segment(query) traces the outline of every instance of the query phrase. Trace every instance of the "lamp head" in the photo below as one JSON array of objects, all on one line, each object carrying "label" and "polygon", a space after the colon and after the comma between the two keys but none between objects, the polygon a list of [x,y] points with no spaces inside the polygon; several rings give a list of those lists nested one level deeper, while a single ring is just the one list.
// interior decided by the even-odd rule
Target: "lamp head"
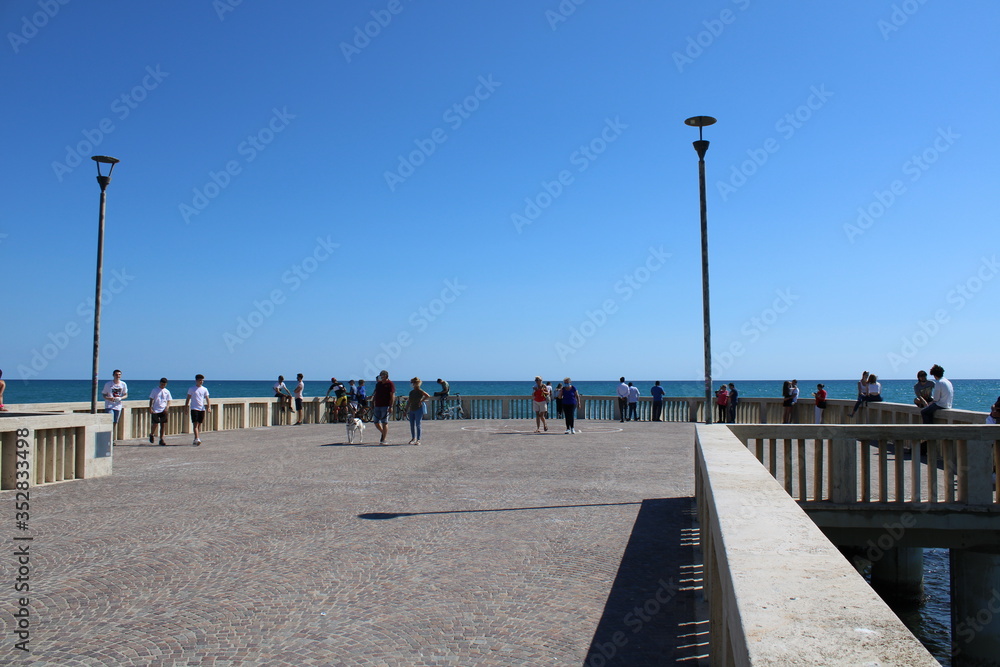
[{"label": "lamp head", "polygon": [[[98,173],[97,178],[102,190],[103,191],[111,181],[111,173],[113,172],[114,166],[121,160],[109,156],[97,155],[90,158],[95,161]],[[101,173],[101,164],[107,164],[111,165],[106,176]]]}]

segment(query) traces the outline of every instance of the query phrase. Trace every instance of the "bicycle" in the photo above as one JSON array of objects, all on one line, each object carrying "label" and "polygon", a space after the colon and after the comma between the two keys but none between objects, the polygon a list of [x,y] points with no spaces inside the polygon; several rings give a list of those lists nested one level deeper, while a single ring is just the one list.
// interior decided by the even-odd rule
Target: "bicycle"
[{"label": "bicycle", "polygon": [[440,401],[439,408],[435,415],[437,419],[465,419],[465,414],[463,408],[460,394],[455,394],[448,397],[439,399]]},{"label": "bicycle", "polygon": [[408,411],[407,409],[408,397],[397,397],[392,416],[395,421],[406,421],[408,418]]}]

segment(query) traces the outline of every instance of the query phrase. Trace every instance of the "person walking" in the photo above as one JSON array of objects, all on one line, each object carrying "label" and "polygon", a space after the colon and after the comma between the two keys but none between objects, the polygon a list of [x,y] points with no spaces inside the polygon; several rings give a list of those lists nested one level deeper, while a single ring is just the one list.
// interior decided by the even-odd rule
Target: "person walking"
[{"label": "person walking", "polygon": [[159,425],[159,446],[166,446],[164,438],[168,419],[169,408],[172,397],[170,391],[167,389],[168,379],[164,377],[160,379],[158,388],[154,388],[151,392],[149,398],[149,410],[151,418],[151,431],[149,435],[149,442],[153,444],[157,425]]},{"label": "person walking", "polygon": [[555,390],[555,399],[557,415],[556,416],[557,419],[563,418],[562,387],[563,387],[562,383],[557,383],[557,386]]},{"label": "person walking", "polygon": [[575,414],[580,401],[580,397],[578,392],[571,382],[571,378],[565,378],[559,393],[561,399],[562,409],[565,416],[566,428],[565,434],[575,434],[576,430],[574,426],[575,422]]},{"label": "person walking", "polygon": [[185,411],[190,407],[190,413],[193,430],[193,446],[201,446],[200,433],[201,426],[204,422],[206,413],[211,412],[209,393],[208,389],[203,386],[204,382],[204,375],[198,373],[195,377],[195,385],[189,388],[185,402]]},{"label": "person walking", "polygon": [[408,444],[415,445],[420,445],[421,431],[421,427],[424,414],[424,409],[426,401],[430,398],[429,394],[421,388],[422,382],[418,376],[411,379],[411,390],[408,395],[407,406],[407,411],[411,433],[411,439]]},{"label": "person walking", "polygon": [[395,402],[396,395],[394,383],[389,378],[387,370],[382,370],[378,377],[376,386],[373,393],[373,404],[374,410],[373,421],[381,436],[379,445],[385,445],[388,433],[388,423],[389,413]]},{"label": "person walking", "polygon": [[661,383],[658,379],[650,391],[652,398],[652,421],[662,421],[663,399],[665,392],[661,385]]},{"label": "person walking", "polygon": [[127,384],[121,380],[122,376],[122,370],[116,369],[113,373],[113,380],[106,382],[103,388],[102,394],[105,400],[105,412],[113,415],[113,440],[117,438],[118,432],[118,426],[123,407],[122,401],[128,398],[128,393]]},{"label": "person walking", "polygon": [[546,419],[549,398],[550,398],[549,388],[543,383],[541,376],[535,376],[535,383],[531,393],[535,415],[536,425],[535,433],[540,433],[541,429],[548,430]]}]

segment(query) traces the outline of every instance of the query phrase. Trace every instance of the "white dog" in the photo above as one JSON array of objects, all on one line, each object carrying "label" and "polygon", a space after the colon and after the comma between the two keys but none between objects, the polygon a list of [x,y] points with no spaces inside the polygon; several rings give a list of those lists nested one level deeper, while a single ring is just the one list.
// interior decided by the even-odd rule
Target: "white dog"
[{"label": "white dog", "polygon": [[349,418],[346,423],[348,442],[350,444],[354,444],[356,437],[358,443],[363,442],[363,433],[365,426],[362,420],[358,418]]}]

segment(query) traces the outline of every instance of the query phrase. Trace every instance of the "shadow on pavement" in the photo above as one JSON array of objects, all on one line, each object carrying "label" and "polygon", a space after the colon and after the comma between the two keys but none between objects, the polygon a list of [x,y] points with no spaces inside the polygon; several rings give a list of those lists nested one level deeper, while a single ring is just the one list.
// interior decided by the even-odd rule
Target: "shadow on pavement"
[{"label": "shadow on pavement", "polygon": [[708,664],[697,657],[707,653],[707,623],[700,622],[697,600],[700,596],[701,565],[695,562],[696,531],[693,527],[694,499],[690,497],[643,500],[602,615],[584,662],[584,667],[621,666],[638,667],[681,664],[691,665]]}]

